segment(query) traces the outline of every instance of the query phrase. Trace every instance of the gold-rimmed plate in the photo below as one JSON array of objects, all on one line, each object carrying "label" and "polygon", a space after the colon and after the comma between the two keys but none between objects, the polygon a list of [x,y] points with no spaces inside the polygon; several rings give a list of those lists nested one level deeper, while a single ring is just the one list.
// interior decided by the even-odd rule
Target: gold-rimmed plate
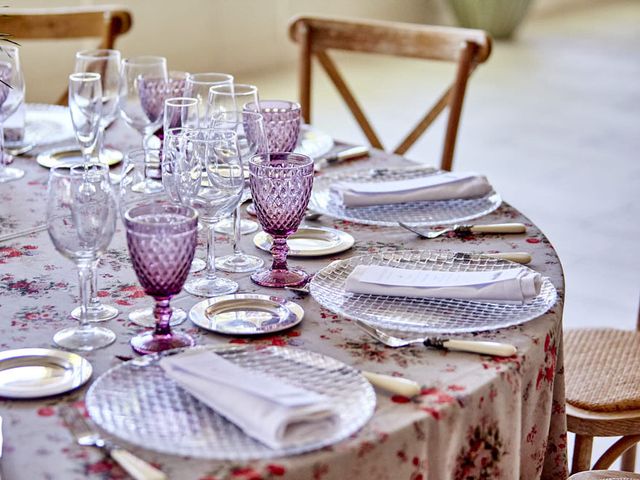
[{"label": "gold-rimmed plate", "polygon": [[[38,164],[46,168],[51,168],[59,166],[64,166],[71,167],[83,163],[83,156],[79,149],[72,147],[65,147],[63,148],[58,148],[46,151],[37,156],[37,160]],[[120,163],[123,159],[123,153],[115,149],[105,148],[101,155],[100,161],[110,166]]]},{"label": "gold-rimmed plate", "polygon": [[[296,232],[287,238],[287,244],[289,248],[288,256],[309,257],[323,256],[342,252],[348,250],[354,245],[355,241],[354,237],[347,233],[342,231],[325,227],[308,227],[302,226]],[[259,248],[266,251],[270,251],[272,244],[272,236],[262,231],[254,235],[254,244]]]},{"label": "gold-rimmed plate", "polygon": [[291,328],[301,322],[305,312],[301,306],[284,298],[257,294],[234,294],[208,299],[198,303],[192,307],[189,313],[190,320],[199,327],[209,331],[230,335],[260,335],[274,333]]},{"label": "gold-rimmed plate", "polygon": [[0,352],[0,397],[16,399],[24,399],[45,397],[65,393],[80,387],[88,381],[92,374],[92,366],[86,359],[75,353],[52,349],[34,348],[25,348]]}]

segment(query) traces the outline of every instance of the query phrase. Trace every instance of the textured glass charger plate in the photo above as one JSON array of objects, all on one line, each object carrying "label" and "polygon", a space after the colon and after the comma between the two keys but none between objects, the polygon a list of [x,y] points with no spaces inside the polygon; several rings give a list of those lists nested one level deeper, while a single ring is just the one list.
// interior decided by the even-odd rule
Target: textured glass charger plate
[{"label": "textured glass charger plate", "polygon": [[[311,257],[322,256],[342,252],[349,249],[354,245],[355,241],[353,236],[345,232],[334,229],[322,227],[309,227],[301,226],[296,232],[287,238],[287,244],[289,248],[288,256]],[[272,237],[263,230],[254,236],[254,243],[256,247],[266,251],[270,251],[273,241]]]},{"label": "textured glass charger plate", "polygon": [[317,302],[332,311],[348,318],[357,319],[378,327],[400,331],[420,333],[457,333],[486,331],[514,326],[536,318],[553,306],[557,296],[556,290],[548,278],[544,278],[539,296],[527,303],[520,304],[492,303],[468,300],[393,296],[349,293],[345,291],[345,280],[357,265],[379,265],[416,270],[431,270],[452,272],[492,271],[513,268],[527,268],[507,261],[474,254],[431,251],[400,251],[361,256],[333,262],[316,274],[310,285],[310,293]]},{"label": "textured glass charger plate", "polygon": [[331,136],[306,124],[301,125],[300,134],[295,152],[307,155],[313,159],[317,159],[328,153],[334,147],[334,142]]},{"label": "textured glass charger plate", "polygon": [[246,435],[236,426],[203,404],[166,377],[158,362],[161,356],[153,355],[139,358],[114,367],[96,380],[86,394],[86,406],[93,421],[106,432],[134,445],[163,453],[221,460],[243,460],[279,457],[311,451],[336,443],[348,437],[365,425],[374,412],[376,399],[373,389],[357,370],[329,357],[297,348],[248,346],[195,347],[211,349],[233,363],[278,378],[287,383],[326,395],[338,406],[339,424],[331,436],[318,441],[289,448],[272,449]]},{"label": "textured glass charger plate", "polygon": [[[67,166],[69,167],[83,163],[84,161],[81,151],[74,147],[59,147],[40,153],[37,157],[37,163],[46,168],[52,168],[55,166]],[[123,158],[123,152],[114,149],[106,148],[101,153],[100,158],[101,162],[109,166],[115,165],[121,162]]]},{"label": "textured glass charger plate", "polygon": [[283,298],[257,294],[236,294],[222,296],[202,301],[193,306],[189,313],[190,320],[200,328],[218,333],[233,335],[262,335],[276,332],[291,328],[301,322],[305,312],[302,307],[295,303]]},{"label": "textured glass charger plate", "polygon": [[88,381],[92,374],[92,366],[86,359],[74,353],[59,350],[39,348],[25,348],[0,352],[0,397],[19,399],[37,398],[60,394],[76,389]]},{"label": "textured glass charger plate", "polygon": [[75,138],[68,108],[63,106],[42,104],[26,104],[24,140],[21,142],[25,145],[32,144],[37,146],[48,145],[68,141]]},{"label": "textured glass charger plate", "polygon": [[404,180],[444,173],[430,167],[410,167],[406,168],[378,168],[331,172],[315,178],[313,191],[308,209],[336,218],[362,224],[386,226],[397,226],[399,222],[420,226],[433,226],[458,223],[484,216],[498,208],[502,201],[499,194],[492,192],[483,197],[467,199],[458,199],[435,201],[416,201],[408,203],[387,204],[362,207],[345,207],[336,192],[332,191],[330,187],[337,182],[359,182],[368,183]]}]

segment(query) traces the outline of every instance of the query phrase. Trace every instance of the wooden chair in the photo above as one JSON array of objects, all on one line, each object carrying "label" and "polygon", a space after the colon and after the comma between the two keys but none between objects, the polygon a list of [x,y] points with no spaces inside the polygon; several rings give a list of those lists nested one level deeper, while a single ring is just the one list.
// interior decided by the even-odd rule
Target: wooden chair
[{"label": "wooden chair", "polygon": [[383,145],[330,56],[328,50],[343,50],[357,52],[374,53],[439,61],[458,62],[454,82],[447,88],[434,105],[392,152],[399,154],[405,154],[445,108],[450,107],[441,162],[441,169],[451,170],[459,121],[468,78],[478,64],[486,61],[491,51],[491,39],[484,31],[449,27],[441,27],[392,22],[338,19],[310,16],[292,18],[289,25],[290,38],[299,44],[300,53],[299,74],[300,101],[303,119],[309,124],[311,120],[311,82],[312,64],[311,57],[315,56],[334,84],[372,146],[379,149],[384,149]]},{"label": "wooden chair", "polygon": [[[96,6],[92,7],[82,7],[31,9],[8,8],[0,10],[0,32],[11,34],[14,41],[31,40],[97,38],[101,41],[96,48],[102,49],[113,49],[117,37],[129,31],[132,24],[132,18],[130,12],[117,6]],[[67,101],[67,92],[58,99],[58,104],[65,105]]]},{"label": "wooden chair", "polygon": [[[607,329],[567,330],[564,337],[565,368],[568,430],[576,434],[571,472],[575,473],[591,469],[593,437],[621,436],[595,463],[592,468],[596,470],[609,468],[616,459],[621,456],[621,469],[630,472],[635,471],[636,455],[636,445],[640,440],[640,339],[640,331],[625,331]],[[640,330],[640,310],[637,324]]]}]

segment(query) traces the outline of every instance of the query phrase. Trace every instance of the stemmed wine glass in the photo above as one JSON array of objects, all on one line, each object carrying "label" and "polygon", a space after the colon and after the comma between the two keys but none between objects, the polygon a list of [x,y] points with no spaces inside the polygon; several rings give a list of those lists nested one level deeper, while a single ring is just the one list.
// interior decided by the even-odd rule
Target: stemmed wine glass
[{"label": "stemmed wine glass", "polygon": [[75,72],[79,73],[84,72],[91,72],[100,74],[102,91],[102,114],[100,122],[98,145],[98,159],[103,159],[104,141],[105,129],[114,121],[118,114],[118,100],[120,84],[120,76],[121,56],[119,51],[110,49],[97,49],[95,50],[85,50],[76,53]]},{"label": "stemmed wine glass", "polygon": [[69,76],[69,90],[68,94],[70,114],[76,138],[81,150],[84,162],[89,164],[92,160],[92,155],[98,143],[100,121],[102,113],[102,95],[101,76],[97,73],[82,73],[74,73]]},{"label": "stemmed wine glass", "polygon": [[[161,152],[157,149],[148,149],[146,150],[134,150],[127,153],[123,164],[119,189],[119,207],[121,218],[124,218],[126,211],[136,206],[157,203],[170,203],[174,198],[165,189],[161,180],[162,176],[161,169]],[[132,310],[127,317],[133,323],[145,327],[153,327],[156,322],[152,307]],[[171,319],[171,325],[181,324],[186,318],[186,312],[181,309],[174,309]],[[149,180],[157,182],[160,188],[149,191],[139,187]]]},{"label": "stemmed wine glass", "polygon": [[192,346],[196,343],[189,335],[171,331],[170,322],[172,315],[171,298],[180,292],[189,272],[189,267],[193,258],[197,241],[197,224],[198,214],[194,209],[187,206],[163,203],[151,203],[130,208],[126,211],[123,218],[126,229],[127,243],[134,269],[139,281],[146,293],[154,298],[156,304],[153,310],[156,321],[154,331],[146,331],[133,337],[130,342],[133,349],[139,354],[149,354],[175,348]]},{"label": "stemmed wine glass", "polygon": [[[213,127],[218,128],[230,129],[236,132],[239,150],[244,166],[257,153],[266,153],[268,149],[267,139],[265,134],[262,115],[254,112],[228,111],[214,116]],[[237,273],[254,271],[263,266],[264,262],[261,258],[244,253],[241,248],[240,205],[234,211],[233,220],[235,224],[233,230],[233,254],[216,259],[216,267],[224,271]],[[248,178],[245,178],[245,193],[248,189]],[[243,171],[248,174],[248,168]]]},{"label": "stemmed wine glass", "polygon": [[18,168],[6,166],[4,147],[4,141],[3,124],[20,106],[24,102],[25,86],[19,59],[19,52],[16,46],[10,45],[3,45],[0,49],[0,183],[4,183],[22,178],[25,172]]},{"label": "stemmed wine glass", "polygon": [[164,101],[163,134],[165,138],[168,130],[179,127],[192,128],[198,128],[199,121],[198,112],[198,99],[187,97],[176,97],[174,98],[169,98]]},{"label": "stemmed wine glass", "polygon": [[159,127],[161,127],[154,132],[162,141],[164,124],[165,101],[169,98],[183,97],[187,73],[178,71],[170,71],[166,80],[161,78],[144,78],[140,83],[140,98],[143,109],[150,119],[159,117],[163,120]]},{"label": "stemmed wine glass", "polygon": [[51,168],[48,185],[47,210],[47,226],[49,235],[56,249],[63,255],[76,263],[78,269],[80,285],[81,311],[80,326],[61,330],[55,334],[53,340],[60,347],[71,350],[89,351],[106,346],[114,342],[116,336],[111,330],[91,325],[88,319],[90,272],[92,266],[106,250],[114,234],[117,211],[115,198],[110,184],[108,166],[101,164],[92,163],[73,166],[70,170],[64,166]]},{"label": "stemmed wine glass", "polygon": [[286,242],[287,237],[297,230],[306,210],[310,197],[313,183],[314,167],[312,159],[305,155],[293,153],[256,154],[250,161],[250,186],[258,219],[264,231],[273,237],[273,244],[271,250],[273,257],[272,268],[255,272],[250,278],[259,285],[270,287],[301,286],[308,281],[309,275],[301,269],[295,268],[289,269],[286,262],[289,249]]},{"label": "stemmed wine glass", "polygon": [[194,295],[209,297],[234,293],[238,288],[238,284],[234,281],[216,276],[214,246],[214,224],[222,218],[231,214],[240,201],[244,185],[244,178],[241,157],[238,150],[236,133],[232,130],[216,129],[199,129],[187,131],[184,135],[184,152],[176,158],[172,167],[175,171],[173,180],[182,203],[193,207],[199,212],[200,220],[207,230],[207,268],[204,278],[194,278],[185,283],[185,290]]},{"label": "stemmed wine glass", "polygon": [[[241,84],[232,84],[228,85],[219,85],[211,87],[209,91],[209,110],[208,115],[211,121],[214,121],[216,116],[225,112],[234,112],[246,110],[246,105],[259,105],[258,100],[258,89],[255,85]],[[224,233],[235,237],[235,230],[237,222],[237,218],[240,214],[240,205],[233,218],[229,219],[224,219],[215,226],[215,230],[220,233]],[[242,235],[254,232],[258,229],[257,223],[248,219],[242,219],[239,221]],[[245,190],[245,195],[240,204],[249,199],[249,190]],[[259,110],[255,110],[259,114]]]},{"label": "stemmed wine glass", "polygon": [[198,99],[198,111],[199,123],[201,127],[205,128],[210,126],[208,102],[210,88],[214,86],[223,86],[225,85],[232,86],[235,78],[230,74],[209,72],[205,73],[187,74],[185,85],[184,96]]}]

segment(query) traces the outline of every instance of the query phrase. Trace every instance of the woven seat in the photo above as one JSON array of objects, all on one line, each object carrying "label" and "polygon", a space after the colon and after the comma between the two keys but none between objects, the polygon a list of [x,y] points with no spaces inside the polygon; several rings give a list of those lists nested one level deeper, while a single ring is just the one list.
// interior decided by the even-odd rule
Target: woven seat
[{"label": "woven seat", "polygon": [[626,472],[620,472],[608,470],[599,470],[593,471],[581,472],[571,476],[568,480],[640,480],[640,475],[632,473]]},{"label": "woven seat", "polygon": [[568,330],[565,335],[565,350],[569,353],[565,361],[566,385],[566,402],[576,407],[593,412],[617,412],[631,410],[640,410],[640,332],[609,329]]}]

